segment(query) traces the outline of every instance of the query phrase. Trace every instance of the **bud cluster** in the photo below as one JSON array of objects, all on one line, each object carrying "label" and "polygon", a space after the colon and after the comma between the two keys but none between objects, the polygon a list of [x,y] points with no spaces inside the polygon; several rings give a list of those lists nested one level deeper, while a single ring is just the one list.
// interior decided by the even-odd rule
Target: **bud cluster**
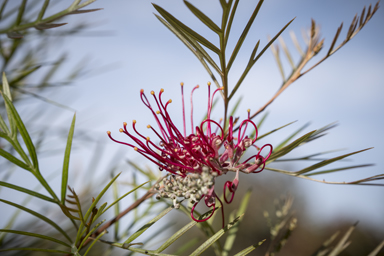
[{"label": "bud cluster", "polygon": [[175,208],[180,208],[180,201],[182,200],[177,199],[181,197],[189,200],[192,205],[193,204],[197,203],[203,196],[207,194],[210,189],[214,186],[214,180],[218,173],[212,172],[208,167],[204,167],[202,173],[190,173],[184,177],[182,176],[171,175],[163,179],[160,184],[155,185],[155,189],[158,193],[156,196],[157,199],[166,198],[170,198],[173,200],[173,204]]}]

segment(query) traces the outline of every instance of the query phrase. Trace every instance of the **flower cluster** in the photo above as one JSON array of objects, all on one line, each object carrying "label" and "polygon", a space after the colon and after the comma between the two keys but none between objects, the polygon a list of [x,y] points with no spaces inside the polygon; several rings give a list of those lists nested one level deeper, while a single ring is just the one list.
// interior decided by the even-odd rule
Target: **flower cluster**
[{"label": "flower cluster", "polygon": [[[208,104],[207,117],[199,126],[193,127],[193,103],[192,99],[193,93],[199,86],[194,87],[191,93],[191,134],[186,135],[186,128],[183,83],[181,83],[182,106],[183,116],[183,132],[180,131],[172,121],[167,109],[172,100],[168,100],[164,105],[162,98],[163,90],[162,88],[156,98],[155,91],[151,91],[157,110],[151,105],[143,90],[140,91],[140,97],[145,106],[151,111],[158,126],[158,131],[148,124],[147,128],[153,131],[160,141],[157,146],[150,138],[143,135],[136,130],[136,121],[131,122],[135,136],[127,130],[127,123],[123,122],[123,127],[119,131],[127,135],[135,144],[119,141],[113,138],[110,131],[106,133],[115,142],[129,146],[155,164],[159,166],[159,170],[165,170],[173,175],[168,178],[164,178],[162,186],[157,186],[158,198],[168,197],[173,199],[175,208],[179,206],[179,197],[189,199],[194,204],[191,211],[191,217],[198,222],[208,220],[211,215],[207,218],[202,220],[195,219],[193,213],[196,206],[203,197],[206,206],[213,208],[212,215],[216,208],[216,198],[221,203],[214,190],[215,177],[221,176],[229,171],[237,172],[233,181],[227,181],[224,186],[224,198],[227,203],[231,203],[239,183],[239,172],[250,173],[257,173],[262,171],[273,149],[271,144],[266,144],[260,148],[254,145],[258,135],[257,126],[250,120],[249,109],[247,119],[243,120],[238,127],[234,129],[235,122],[232,115],[229,119],[227,131],[220,125],[221,121],[217,122],[210,119],[214,95],[223,88],[216,89],[211,97],[210,88],[210,83],[208,83]],[[240,161],[246,150],[253,145],[259,152],[244,161]],[[245,133],[248,126],[253,126],[255,137],[250,139]],[[266,157],[262,156],[261,152],[265,147],[269,147],[269,152]],[[225,196],[228,188],[230,195],[230,200]],[[234,137],[234,130],[237,131],[237,137]]]}]

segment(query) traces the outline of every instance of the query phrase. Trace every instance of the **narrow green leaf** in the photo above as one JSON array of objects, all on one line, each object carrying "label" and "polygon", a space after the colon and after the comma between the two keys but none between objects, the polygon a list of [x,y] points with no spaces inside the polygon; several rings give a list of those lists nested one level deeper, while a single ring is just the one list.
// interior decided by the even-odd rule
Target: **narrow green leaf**
[{"label": "narrow green leaf", "polygon": [[207,60],[210,65],[215,68],[216,71],[220,74],[222,73],[219,67],[218,66],[208,54],[199,44],[197,41],[181,30],[179,28],[175,27],[169,23],[159,16],[155,14],[155,15],[162,24],[166,26],[169,30],[181,40],[187,47],[201,62],[214,81],[216,81],[212,73],[206,64],[203,60]]},{"label": "narrow green leaf", "polygon": [[287,154],[295,148],[297,147],[310,136],[317,130],[313,131],[312,131],[299,138],[293,142],[277,151],[274,151],[271,155],[267,162],[267,164],[278,158],[279,158]]},{"label": "narrow green leaf", "polygon": [[82,255],[85,256],[89,253],[91,249],[100,238],[107,233],[107,230],[105,230],[98,235],[87,249],[85,253]]},{"label": "narrow green leaf", "polygon": [[49,224],[62,234],[72,243],[72,241],[71,239],[64,230],[55,223],[55,222],[48,218],[36,212],[25,207],[14,203],[3,199],[0,199],[0,202],[2,202],[15,207],[23,211],[27,212],[36,217]]},{"label": "narrow green leaf", "polygon": [[40,238],[46,240],[53,241],[53,242],[61,244],[67,247],[71,247],[70,245],[64,242],[57,239],[53,238],[52,237],[39,234],[22,231],[13,230],[7,229],[0,229],[0,232],[4,232],[16,234],[23,235],[27,236]]},{"label": "narrow green leaf", "polygon": [[322,161],[321,162],[308,167],[294,173],[297,174],[303,174],[319,168],[334,162],[342,159],[349,156],[365,151],[370,149],[372,148],[368,148],[366,149],[365,149],[351,153],[340,156],[326,160]]},{"label": "narrow green leaf", "polygon": [[327,159],[318,158],[314,158],[314,157],[322,155],[331,153],[340,151],[345,149],[336,149],[338,150],[333,150],[325,151],[313,154],[308,155],[306,156],[294,158],[287,158],[276,160],[277,161],[293,161],[308,160],[312,160],[310,161],[316,160],[321,161]]},{"label": "narrow green leaf", "polygon": [[64,206],[65,202],[66,194],[68,181],[68,177],[69,165],[71,150],[73,137],[75,125],[76,117],[76,112],[73,117],[71,125],[67,139],[66,149],[65,150],[63,166],[62,175],[61,194],[61,202]]},{"label": "narrow green leaf", "polygon": [[17,111],[8,97],[3,95],[3,96],[5,103],[9,108],[11,112],[12,116],[15,120],[16,125],[20,133],[27,148],[32,161],[34,167],[37,172],[39,169],[36,151],[28,132]]},{"label": "narrow green leaf", "polygon": [[150,182],[151,181],[146,181],[148,182],[143,183],[140,185],[131,190],[120,197],[111,204],[103,211],[101,212],[103,213],[105,212],[110,208],[116,204],[121,200],[127,196],[128,195],[135,191],[146,184]]},{"label": "narrow green leaf", "polygon": [[[294,19],[293,19],[285,25],[273,39],[269,41],[269,42],[257,56],[256,58],[251,61],[251,59],[243,72],[243,73],[238,81],[234,87],[229,97],[227,98],[231,99],[235,94],[238,89],[250,70],[257,61],[264,53],[270,46],[290,24]],[[258,47],[258,43],[256,46]]]},{"label": "narrow green leaf", "polygon": [[[119,173],[108,183],[93,201],[91,205],[87,211],[84,217],[84,220],[87,221],[97,204],[105,193],[113,183],[119,176],[122,173]],[[77,244],[80,240],[83,232],[85,232],[84,227],[84,223],[81,223],[77,233],[75,244]]]},{"label": "narrow green leaf", "polygon": [[269,114],[269,112],[265,112],[265,113],[257,124],[257,128],[260,129],[260,128],[266,119]]},{"label": "narrow green leaf", "polygon": [[182,254],[190,248],[194,246],[198,243],[200,239],[197,237],[190,239],[178,247],[175,253],[175,255],[184,255]]},{"label": "narrow green leaf", "polygon": [[384,240],[368,255],[369,256],[374,256],[378,255],[378,254],[380,251],[384,246]]},{"label": "narrow green leaf", "polygon": [[217,232],[211,237],[207,240],[191,254],[189,255],[191,256],[195,256],[200,255],[214,243],[229,230],[238,222],[243,215],[240,215],[231,222],[229,223],[222,229]]},{"label": "narrow green leaf", "polygon": [[189,2],[184,0],[184,2],[190,11],[198,18],[208,27],[216,33],[219,34],[221,33],[221,29],[207,16]]},{"label": "narrow green leaf", "polygon": [[83,239],[79,247],[80,249],[84,246],[83,245],[87,240],[99,226],[105,222],[105,219],[95,225],[86,235]]},{"label": "narrow green leaf", "polygon": [[227,65],[227,69],[230,70],[231,67],[242,45],[249,31],[249,30],[253,23],[260,9],[262,4],[263,4],[264,0],[260,0],[255,8],[253,13],[250,18],[239,39],[234,49]]},{"label": "narrow green leaf", "polygon": [[42,20],[46,10],[49,4],[49,1],[51,0],[45,0],[43,5],[38,15],[37,21],[41,21]]},{"label": "narrow green leaf", "polygon": [[51,198],[39,193],[32,190],[27,189],[22,187],[17,186],[6,182],[0,181],[0,186],[6,187],[25,193],[31,195],[31,196],[39,198],[53,203],[58,203],[53,199]]},{"label": "narrow green leaf", "polygon": [[4,138],[9,138],[8,133],[9,135],[9,131],[8,127],[5,122],[2,116],[0,114],[0,136]]},{"label": "narrow green leaf", "polygon": [[313,256],[322,256],[326,255],[326,253],[332,248],[326,248],[329,247],[332,243],[337,237],[340,233],[340,231],[338,231],[335,233],[322,244],[319,249],[315,250],[317,251],[310,255]]},{"label": "narrow green leaf", "polygon": [[122,173],[119,173],[106,185],[93,202],[91,206],[89,208],[86,214],[85,215],[84,219],[87,220],[89,217],[91,213],[93,208],[96,207],[97,203],[99,202],[101,198],[113,183],[120,175]]},{"label": "narrow green leaf", "polygon": [[288,49],[284,40],[283,37],[279,37],[279,41],[286,56],[291,66],[292,70],[295,70],[296,68],[291,54]]},{"label": "narrow green leaf", "polygon": [[33,172],[33,170],[26,164],[6,151],[0,148],[0,156],[4,157],[4,158],[18,166],[28,171]]},{"label": "narrow green leaf", "polygon": [[337,122],[333,122],[321,128],[317,129],[315,133],[310,136],[306,141],[307,142],[317,139],[327,134],[325,132],[337,126],[338,125]]},{"label": "narrow green leaf", "polygon": [[214,45],[206,39],[199,34],[197,33],[181,22],[169,13],[159,6],[155,4],[152,4],[157,11],[163,16],[165,20],[171,24],[171,25],[180,29],[205,46],[217,54],[221,53],[220,52],[220,50]]},{"label": "narrow green leaf", "polygon": [[72,255],[74,254],[67,252],[69,251],[65,251],[53,249],[33,248],[27,247],[18,247],[16,248],[0,249],[0,252],[11,251],[37,251],[51,253],[58,253],[68,255],[68,254]]},{"label": "narrow green leaf", "polygon": [[308,127],[310,123],[309,122],[305,124],[302,127],[297,130],[286,139],[277,146],[274,147],[274,150],[278,151],[278,150],[286,145],[289,141],[303,130]]},{"label": "narrow green leaf", "polygon": [[[236,12],[239,1],[240,0],[235,0],[235,2],[232,8],[231,7],[231,12],[229,18],[226,28],[224,39],[224,45],[226,46],[228,41],[229,35],[231,30],[234,17],[234,16]],[[232,0],[230,0],[230,6],[232,6]]]},{"label": "narrow green leaf", "polygon": [[241,96],[240,96],[236,103],[235,104],[235,105],[232,110],[230,114],[230,116],[234,116],[234,115],[236,112],[240,103],[241,103],[243,97]]},{"label": "narrow green leaf", "polygon": [[[119,188],[117,183],[114,183],[112,187],[113,191],[113,196],[114,204],[113,202],[114,208],[114,216],[118,216],[120,212],[119,197]],[[116,241],[120,240],[119,236],[120,226],[120,221],[116,221],[114,224],[114,240]],[[115,174],[111,173],[112,176]]]},{"label": "narrow green leaf", "polygon": [[[227,256],[231,250],[235,241],[236,236],[239,229],[240,220],[229,232],[224,244],[222,256]],[[238,216],[245,213],[248,207],[251,194],[251,190],[248,190],[244,196],[240,204],[240,206],[237,212],[237,216]]]},{"label": "narrow green leaf", "polygon": [[166,209],[157,216],[143,226],[137,231],[128,238],[124,243],[125,244],[129,244],[133,241],[143,233],[155,223],[164,216],[168,213],[173,209],[173,207],[169,207]]},{"label": "narrow green leaf", "polygon": [[351,166],[347,167],[339,168],[328,170],[321,171],[307,174],[304,176],[312,176],[321,174],[325,174],[335,172],[346,170],[348,170],[356,168],[360,168],[373,166],[373,164],[365,164],[363,165],[359,165]]},{"label": "narrow green leaf", "polygon": [[248,247],[236,254],[234,255],[237,256],[242,256],[247,255],[251,252],[257,248],[267,240],[265,239],[255,244]]},{"label": "narrow green leaf", "polygon": [[198,223],[196,221],[192,221],[186,225],[182,228],[176,232],[165,242],[156,250],[154,251],[157,252],[161,252],[165,250],[167,248],[179,238],[190,229]]},{"label": "narrow green leaf", "polygon": [[157,179],[156,175],[152,174],[154,173],[148,172],[138,166],[135,162],[128,160],[127,159],[127,163],[131,166],[136,170],[143,174],[143,175],[148,176],[146,177],[152,180],[156,180]]},{"label": "narrow green leaf", "polygon": [[356,222],[353,226],[351,226],[340,240],[334,248],[328,255],[329,256],[335,256],[339,254],[339,253],[345,249],[345,245],[348,244],[347,240],[354,230],[357,224]]},{"label": "narrow green leaf", "polygon": [[257,62],[257,61],[264,53],[270,46],[281,34],[293,21],[295,18],[293,19],[286,24],[275,36],[276,37],[273,37],[263,49],[257,56],[254,60],[254,63]]},{"label": "narrow green leaf", "polygon": [[[16,124],[14,118],[10,109],[8,105],[6,104],[5,103],[7,115],[8,116],[8,120],[10,127],[11,134],[10,135],[11,137],[15,137],[16,135]],[[2,80],[3,87],[2,89],[4,94],[6,98],[7,97],[12,101],[9,85],[8,81],[4,72],[3,71]],[[2,117],[2,127],[4,131],[5,132],[9,133],[9,131],[3,119]]]},{"label": "narrow green leaf", "polygon": [[8,81],[6,77],[5,72],[3,72],[2,77],[2,90],[5,96],[6,95],[12,102],[12,98],[9,85]]},{"label": "narrow green leaf", "polygon": [[15,26],[17,26],[21,24],[23,16],[27,2],[27,0],[23,0],[21,4],[19,6],[19,11],[15,22]]},{"label": "narrow green leaf", "polygon": [[1,6],[0,11],[0,21],[3,17],[3,12],[4,10],[8,0],[4,0]]}]

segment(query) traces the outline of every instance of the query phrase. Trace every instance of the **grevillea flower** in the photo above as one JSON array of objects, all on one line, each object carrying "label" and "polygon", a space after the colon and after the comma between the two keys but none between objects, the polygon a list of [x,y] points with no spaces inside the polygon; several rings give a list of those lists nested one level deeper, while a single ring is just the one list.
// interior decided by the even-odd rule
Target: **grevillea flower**
[{"label": "grevillea flower", "polygon": [[[258,134],[257,128],[254,122],[250,120],[250,110],[248,110],[248,118],[242,121],[237,129],[237,139],[234,135],[234,120],[232,115],[229,119],[228,130],[224,131],[220,123],[211,119],[211,114],[213,99],[216,93],[224,88],[216,89],[211,97],[210,88],[210,83],[208,83],[208,103],[207,118],[201,122],[199,126],[193,127],[193,104],[192,99],[193,93],[199,86],[195,86],[191,93],[191,134],[187,135],[186,130],[183,83],[181,83],[183,122],[183,131],[179,130],[173,122],[167,109],[172,101],[168,100],[164,105],[162,98],[163,90],[162,88],[157,97],[153,90],[150,94],[154,97],[155,108],[151,105],[143,90],[140,91],[140,96],[143,103],[152,113],[159,129],[155,129],[150,125],[146,126],[156,134],[160,142],[156,144],[148,137],[137,131],[135,119],[132,123],[134,134],[127,129],[127,123],[123,122],[123,127],[119,131],[127,135],[134,143],[132,144],[116,140],[111,135],[111,131],[107,132],[108,136],[115,142],[129,146],[159,167],[160,171],[165,170],[171,174],[169,177],[164,178],[161,186],[157,185],[157,198],[166,197],[172,198],[175,209],[180,206],[178,198],[182,197],[190,200],[193,205],[191,212],[192,219],[198,222],[206,221],[211,217],[216,208],[216,198],[222,204],[214,189],[215,178],[231,171],[237,173],[233,181],[227,181],[224,186],[224,198],[227,203],[231,203],[239,183],[239,172],[250,173],[257,173],[262,171],[273,149],[271,144],[266,144],[260,148],[255,145]],[[212,207],[212,214],[204,219],[196,219],[193,213],[196,206],[202,198],[207,207]],[[258,153],[244,161],[240,161],[243,154],[251,145],[257,149]],[[254,128],[254,138],[249,138],[245,133],[248,125]],[[269,147],[269,153],[264,157],[260,153],[265,147]],[[225,197],[228,188],[230,198]]]}]

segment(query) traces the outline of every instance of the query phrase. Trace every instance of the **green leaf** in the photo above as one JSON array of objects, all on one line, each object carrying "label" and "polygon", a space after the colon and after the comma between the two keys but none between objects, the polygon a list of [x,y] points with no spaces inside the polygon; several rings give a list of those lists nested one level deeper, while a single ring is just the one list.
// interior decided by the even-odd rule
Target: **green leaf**
[{"label": "green leaf", "polygon": [[39,169],[36,151],[32,141],[27,130],[26,130],[25,126],[20,117],[17,111],[8,97],[3,95],[4,100],[7,107],[9,107],[12,116],[15,120],[16,125],[20,133],[27,148],[33,164],[33,166],[35,169],[35,171],[38,171]]},{"label": "green leaf", "polygon": [[253,59],[254,56],[258,47],[259,41],[256,45],[253,51],[250,59],[248,64],[240,78],[234,87],[229,97],[227,98],[231,99],[235,94],[238,89],[250,70],[257,61],[264,53],[270,46],[290,24],[294,19],[293,19],[285,25],[274,38],[272,38],[269,42],[257,56],[257,57]]},{"label": "green leaf", "polygon": [[319,168],[334,162],[342,159],[349,156],[365,151],[370,149],[372,148],[368,148],[366,149],[365,149],[351,153],[340,156],[326,160],[322,161],[321,162],[308,167],[294,173],[297,174],[303,174]]},{"label": "green leaf", "polygon": [[36,212],[25,207],[14,203],[3,199],[0,199],[0,202],[2,202],[15,207],[23,211],[27,212],[45,222],[49,224],[62,234],[72,243],[72,241],[71,239],[64,230],[55,223],[55,222],[48,218]]},{"label": "green leaf", "polygon": [[[15,137],[16,135],[16,124],[11,112],[11,111],[7,104],[5,104],[9,123],[10,125],[10,129],[11,133],[10,135],[11,137]],[[2,77],[3,93],[4,93],[3,97],[7,97],[12,101],[9,85],[8,81],[4,72],[3,73]],[[1,117],[2,121],[2,128],[4,131],[5,132],[9,133],[9,131],[5,124],[5,123]]]},{"label": "green leaf", "polygon": [[37,192],[21,187],[11,184],[6,182],[0,181],[0,186],[6,187],[25,193],[31,195],[31,196],[39,198],[53,203],[57,203],[55,200]]},{"label": "green leaf", "polygon": [[98,235],[87,249],[85,253],[82,255],[85,256],[89,253],[91,249],[100,238],[107,233],[107,230],[105,230]]},{"label": "green leaf", "polygon": [[173,207],[169,207],[166,209],[150,221],[143,226],[137,231],[128,238],[123,244],[129,244],[133,241],[143,233],[155,223],[164,216],[168,213],[173,209]]},{"label": "green leaf", "polygon": [[189,255],[191,256],[195,256],[199,255],[205,251],[207,249],[214,243],[229,230],[238,222],[243,215],[240,215],[231,222],[229,223],[222,229],[217,232],[207,240],[191,254]]},{"label": "green leaf", "polygon": [[341,252],[348,246],[350,242],[347,242],[347,240],[354,230],[357,224],[356,222],[353,226],[351,226],[340,240],[334,248],[328,255],[329,256],[335,256],[339,254]]},{"label": "green leaf", "polygon": [[157,176],[153,173],[149,171],[148,172],[138,166],[135,162],[128,160],[127,159],[127,163],[131,166],[136,170],[143,174],[144,175],[148,178],[152,180],[156,180],[157,178]]},{"label": "green leaf", "polygon": [[40,238],[46,240],[53,241],[53,242],[61,244],[68,247],[72,247],[70,245],[64,242],[57,239],[53,238],[52,237],[39,234],[22,231],[13,230],[7,229],[0,229],[0,232],[4,232],[16,234],[23,235],[27,236]]},{"label": "green leaf", "polygon": [[102,220],[102,221],[96,224],[86,235],[83,239],[79,247],[80,248],[82,248],[84,243],[88,240],[88,239],[99,226],[105,222],[105,220]]},{"label": "green leaf", "polygon": [[93,202],[86,213],[84,217],[85,220],[87,220],[91,214],[94,207],[96,207],[97,203],[99,202],[101,198],[113,183],[119,176],[122,173],[119,173],[106,185]]},{"label": "green leaf", "polygon": [[316,130],[316,132],[309,137],[306,142],[308,142],[319,138],[327,134],[325,132],[337,126],[338,125],[337,122],[333,122],[321,128]]},{"label": "green leaf", "polygon": [[283,156],[287,154],[295,148],[297,147],[310,136],[315,132],[317,131],[315,130],[316,131],[312,131],[299,138],[293,142],[277,151],[274,151],[269,158],[267,162],[268,163],[272,162],[274,160]]},{"label": "green leaf", "polygon": [[340,231],[338,231],[335,233],[322,244],[320,248],[315,251],[311,256],[323,256],[332,248],[328,248],[337,237],[340,233]]},{"label": "green leaf", "polygon": [[258,123],[257,126],[258,129],[260,129],[260,128],[269,114],[269,112],[266,112],[262,117]]},{"label": "green leaf", "polygon": [[6,95],[12,102],[12,98],[9,85],[8,81],[6,77],[5,72],[3,72],[2,77],[2,90],[5,96]]},{"label": "green leaf", "polygon": [[253,23],[260,9],[262,4],[263,4],[264,0],[260,0],[255,8],[253,13],[250,18],[239,39],[234,49],[227,65],[227,69],[230,70],[231,67],[242,45],[249,31],[249,30]]},{"label": "green leaf", "polygon": [[273,37],[263,49],[257,56],[253,61],[255,62],[253,63],[257,62],[257,61],[264,53],[270,46],[281,34],[293,21],[295,18],[293,19],[286,24],[275,36],[276,37]]},{"label": "green leaf", "polygon": [[151,3],[154,7],[164,18],[166,20],[174,27],[176,27],[183,31],[199,42],[203,45],[217,54],[219,54],[220,50],[214,45],[206,39],[184,24],[177,19],[158,5]]},{"label": "green leaf", "polygon": [[[119,173],[108,183],[93,201],[91,205],[87,211],[84,217],[84,220],[87,221],[97,204],[105,193],[113,183],[119,176],[122,173]],[[84,223],[81,223],[77,233],[76,239],[75,243],[77,244],[81,238],[82,232],[86,232],[82,229],[84,228]],[[92,219],[91,221],[93,221]]]},{"label": "green leaf", "polygon": [[302,127],[297,130],[291,135],[277,146],[273,148],[276,150],[276,151],[285,146],[289,141],[303,130],[308,127],[310,123],[307,123],[302,126]]},{"label": "green leaf", "polygon": [[369,256],[374,256],[378,255],[378,254],[380,251],[384,246],[384,240],[368,255]]},{"label": "green leaf", "polygon": [[216,33],[219,34],[221,33],[221,29],[207,16],[195,7],[190,3],[189,2],[184,0],[184,2],[191,12],[198,18],[208,27]]},{"label": "green leaf", "polygon": [[188,240],[178,247],[175,253],[175,255],[183,255],[184,252],[198,243],[200,239],[198,237],[194,237],[196,238],[188,239]]},{"label": "green leaf", "polygon": [[[239,229],[240,220],[229,232],[229,233],[225,241],[224,247],[223,251],[222,256],[227,256],[232,248],[235,241],[236,236]],[[238,216],[245,213],[248,207],[251,194],[251,190],[248,190],[244,196],[242,200],[239,208],[237,212],[237,216]]]},{"label": "green leaf", "polygon": [[[234,16],[236,12],[239,1],[240,0],[235,0],[235,2],[231,10],[230,16],[228,21],[227,26],[225,33],[224,40],[224,45],[226,46],[228,41],[229,35],[231,30],[234,17]],[[229,5],[230,6],[232,6],[232,0],[230,0]],[[224,22],[224,19],[223,20]]]},{"label": "green leaf", "polygon": [[9,161],[22,168],[28,171],[33,172],[33,170],[26,164],[6,151],[0,148],[0,155]]},{"label": "green leaf", "polygon": [[373,166],[373,164],[365,164],[363,165],[358,165],[346,167],[340,168],[336,168],[334,169],[321,171],[307,174],[304,176],[312,176],[321,174],[325,174],[335,172],[346,170],[348,170],[356,168],[360,168]]},{"label": "green leaf", "polygon": [[248,247],[236,254],[234,255],[237,256],[242,256],[247,255],[251,252],[257,248],[267,240],[265,239],[255,244]]},{"label": "green leaf", "polygon": [[67,143],[65,151],[64,158],[62,174],[61,194],[61,202],[64,206],[65,202],[66,195],[68,180],[68,175],[70,156],[74,131],[76,118],[76,114],[74,114],[69,132],[67,140]]},{"label": "green leaf", "polygon": [[239,98],[235,104],[235,105],[232,110],[230,114],[230,116],[234,116],[234,115],[236,112],[240,103],[241,103],[243,97],[242,96],[240,97]]},{"label": "green leaf", "polygon": [[161,252],[165,250],[167,248],[179,238],[190,229],[198,223],[196,221],[192,221],[186,225],[182,228],[176,232],[165,242],[156,250],[154,251],[157,252]]},{"label": "green leaf", "polygon": [[220,69],[217,65],[204,49],[200,46],[198,42],[187,34],[178,28],[172,25],[159,16],[155,14],[159,21],[164,25],[175,35],[185,44],[190,51],[195,54],[195,55],[201,62],[214,81],[216,80],[213,75],[209,68],[204,61],[204,59],[208,61],[208,63],[212,65],[211,66],[215,68],[216,71],[220,74],[222,73]]},{"label": "green leaf", "polygon": [[23,0],[21,4],[19,6],[19,11],[15,22],[15,26],[17,26],[21,24],[23,17],[23,16],[27,2],[27,0]]},{"label": "green leaf", "polygon": [[143,183],[140,185],[131,190],[120,197],[111,204],[103,211],[101,212],[103,213],[105,212],[110,208],[116,204],[121,200],[127,196],[128,195],[135,191],[146,184],[150,182],[151,181],[146,181],[148,182]]},{"label": "green leaf", "polygon": [[42,20],[46,10],[49,4],[49,0],[45,0],[42,8],[39,12],[38,16],[37,21],[41,21]]}]

